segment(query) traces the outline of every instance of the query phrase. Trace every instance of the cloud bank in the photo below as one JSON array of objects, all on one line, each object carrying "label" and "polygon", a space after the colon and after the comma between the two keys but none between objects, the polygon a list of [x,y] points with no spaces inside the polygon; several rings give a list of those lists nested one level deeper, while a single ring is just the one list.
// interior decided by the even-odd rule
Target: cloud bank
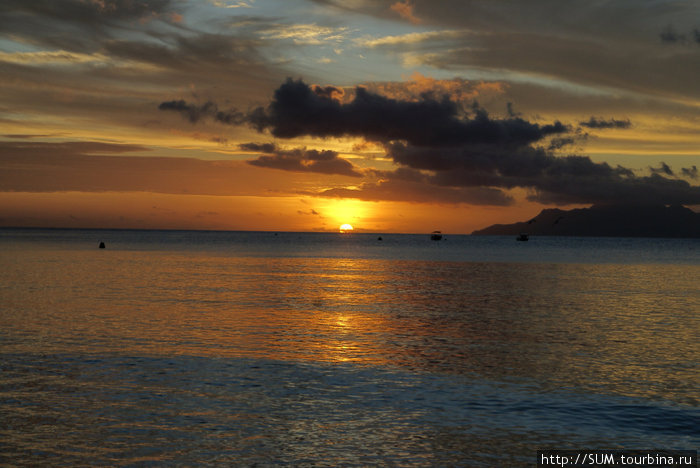
[{"label": "cloud bank", "polygon": [[263,153],[257,159],[246,161],[250,164],[255,166],[299,172],[312,172],[324,174],[335,174],[353,177],[362,177],[362,172],[346,159],[340,158],[337,152],[328,150],[319,151],[314,149],[309,150],[302,148],[287,150],[282,149],[273,144],[246,143],[238,146],[243,150]]},{"label": "cloud bank", "polygon": [[329,97],[324,93],[318,93],[302,81],[288,80],[275,91],[273,100],[267,108],[257,108],[250,113],[248,122],[259,131],[268,130],[277,138],[291,138],[308,135],[318,137],[363,137],[369,140],[387,142],[403,139],[412,145],[425,146],[452,146],[466,144],[528,145],[549,135],[566,132],[567,128],[559,122],[542,126],[517,118],[491,120],[484,111],[477,109],[473,118],[466,118],[459,104],[452,101],[446,96],[439,99],[426,94],[417,102],[388,98],[368,91],[361,87],[356,88],[354,100],[345,104]]},{"label": "cloud bank", "polygon": [[[359,137],[382,145],[387,155],[400,169],[396,171],[367,171],[368,180],[358,187],[330,189],[319,194],[375,200],[393,200],[397,198],[419,201],[461,202],[500,205],[512,203],[514,199],[505,191],[516,188],[527,189],[529,200],[550,204],[696,204],[700,203],[700,188],[681,179],[664,164],[647,175],[637,175],[630,169],[592,161],[587,155],[559,155],[555,150],[561,148],[572,128],[557,121],[545,124],[531,122],[510,112],[503,118],[493,117],[476,103],[469,109],[447,98],[426,93],[418,100],[393,99],[356,87],[352,101],[343,102],[332,87],[313,87],[300,80],[289,79],[275,91],[269,106],[255,108],[240,119],[261,132],[267,131],[276,138],[290,139],[298,137]],[[359,172],[334,153],[302,150],[284,151],[269,145],[244,145],[245,149],[268,153],[249,163],[260,166],[360,176]],[[162,103],[161,110],[177,110],[189,118],[205,115],[218,120],[215,105],[208,103],[202,108],[183,103],[176,104]],[[579,125],[591,128],[629,128],[629,120],[608,120],[593,117]],[[692,177],[692,169],[683,170],[683,176]]]}]

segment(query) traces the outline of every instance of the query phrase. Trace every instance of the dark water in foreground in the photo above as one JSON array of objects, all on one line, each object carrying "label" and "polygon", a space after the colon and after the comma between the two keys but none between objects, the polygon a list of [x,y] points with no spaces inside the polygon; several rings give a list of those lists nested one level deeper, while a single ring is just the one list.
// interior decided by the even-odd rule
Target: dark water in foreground
[{"label": "dark water in foreground", "polygon": [[[700,345],[700,240],[536,238],[521,244],[511,238],[455,236],[433,243],[426,236],[366,235],[118,231],[0,230],[0,465],[152,465],[365,466],[534,466],[536,449],[562,448],[696,449],[700,444]],[[108,249],[96,249],[102,239]]]}]

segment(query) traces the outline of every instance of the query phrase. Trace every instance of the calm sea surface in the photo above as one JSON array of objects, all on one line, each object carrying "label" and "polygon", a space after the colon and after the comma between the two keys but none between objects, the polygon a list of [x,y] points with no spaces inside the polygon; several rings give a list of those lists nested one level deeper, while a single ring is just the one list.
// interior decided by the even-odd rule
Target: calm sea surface
[{"label": "calm sea surface", "polygon": [[0,465],[45,466],[241,465],[246,466],[534,466],[538,449],[698,449],[700,438],[700,240],[580,238],[536,238],[518,243],[511,237],[449,236],[437,243],[422,235],[332,234],[142,231],[28,230],[0,229]]}]

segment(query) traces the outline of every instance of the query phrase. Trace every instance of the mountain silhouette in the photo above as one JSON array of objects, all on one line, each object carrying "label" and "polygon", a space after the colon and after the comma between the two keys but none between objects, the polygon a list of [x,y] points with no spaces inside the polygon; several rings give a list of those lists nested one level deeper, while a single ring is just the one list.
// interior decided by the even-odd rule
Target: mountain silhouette
[{"label": "mountain silhouette", "polygon": [[700,238],[700,214],[682,206],[595,205],[589,208],[568,210],[552,209],[544,209],[535,217],[530,220],[507,225],[497,224],[475,231],[471,235],[515,235],[521,233],[527,233],[531,235],[589,236],[604,237],[658,237],[681,238]]}]

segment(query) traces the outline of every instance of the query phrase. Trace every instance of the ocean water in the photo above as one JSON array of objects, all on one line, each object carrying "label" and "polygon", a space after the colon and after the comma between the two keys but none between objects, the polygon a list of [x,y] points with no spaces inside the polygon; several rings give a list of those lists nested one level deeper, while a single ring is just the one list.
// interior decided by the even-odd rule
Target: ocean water
[{"label": "ocean water", "polygon": [[700,239],[535,238],[521,243],[510,237],[449,236],[437,243],[425,235],[354,234],[2,229],[0,233],[0,466],[535,466],[537,449],[696,449],[700,444]]}]

